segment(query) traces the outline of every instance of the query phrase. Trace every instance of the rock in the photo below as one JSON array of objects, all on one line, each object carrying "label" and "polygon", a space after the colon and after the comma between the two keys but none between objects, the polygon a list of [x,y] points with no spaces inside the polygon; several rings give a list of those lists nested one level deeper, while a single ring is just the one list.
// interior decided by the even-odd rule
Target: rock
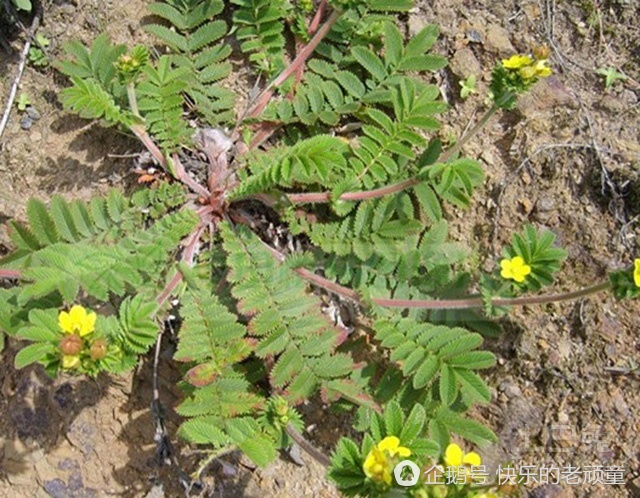
[{"label": "rock", "polygon": [[504,380],[499,386],[500,391],[504,393],[507,398],[514,398],[522,396],[522,392],[518,385],[510,380]]},{"label": "rock", "polygon": [[408,22],[408,27],[409,35],[413,37],[418,33],[428,24],[423,16],[417,15],[410,15]]},{"label": "rock", "polygon": [[71,426],[67,434],[67,439],[77,448],[86,455],[90,454],[95,451],[95,447],[97,434],[97,429],[92,425],[81,420],[76,419]]},{"label": "rock", "polygon": [[555,209],[555,201],[552,197],[546,196],[542,196],[535,202],[535,207],[538,212],[547,212],[551,211]]},{"label": "rock", "polygon": [[479,30],[472,28],[468,28],[470,29],[466,30],[465,34],[467,38],[470,43],[484,43],[484,35]]},{"label": "rock", "polygon": [[562,106],[574,109],[578,107],[577,101],[561,82],[558,78],[553,76],[540,80],[530,91],[519,97],[517,107],[520,112],[526,117],[530,117],[541,111],[545,111],[551,109]]},{"label": "rock", "polygon": [[165,493],[162,485],[154,485],[151,489],[145,496],[145,498],[163,498],[165,497]]},{"label": "rock", "polygon": [[58,478],[52,480],[44,482],[44,488],[47,493],[53,498],[64,498],[68,496],[68,490],[65,482]]},{"label": "rock", "polygon": [[486,36],[485,47],[488,51],[493,52],[501,56],[506,56],[510,55],[516,51],[511,42],[507,30],[498,25],[492,24],[487,27]]},{"label": "rock", "polygon": [[616,114],[622,112],[627,107],[625,103],[619,98],[613,95],[608,94],[603,96],[601,100],[596,104],[599,108],[608,112]]},{"label": "rock", "polygon": [[304,458],[302,456],[302,451],[299,445],[294,443],[289,449],[288,454],[291,459],[296,465],[300,466],[304,466],[305,464]]},{"label": "rock", "polygon": [[70,3],[65,3],[59,7],[60,12],[65,15],[70,16],[74,16],[76,11],[76,7]]},{"label": "rock", "polygon": [[632,498],[640,498],[640,476],[639,476],[629,482],[629,490],[631,493]]},{"label": "rock", "polygon": [[23,130],[29,130],[32,126],[33,122],[31,118],[29,116],[25,115],[26,116],[23,116],[20,122],[20,125]]},{"label": "rock", "polygon": [[597,332],[600,337],[609,342],[613,342],[623,333],[624,329],[621,323],[608,315],[607,313],[600,311],[598,314],[598,319],[599,325],[597,328]]},{"label": "rock", "polygon": [[450,61],[450,67],[453,73],[459,78],[464,79],[471,75],[478,77],[482,74],[482,67],[472,51],[468,48],[462,48],[464,49],[457,50]]},{"label": "rock", "polygon": [[622,91],[620,95],[620,99],[626,104],[630,106],[637,104],[639,99],[637,94],[632,90],[627,89]]},{"label": "rock", "polygon": [[31,120],[36,121],[40,119],[41,117],[40,113],[32,106],[27,106],[25,110],[26,114],[27,114]]},{"label": "rock", "polygon": [[611,392],[611,397],[613,404],[614,409],[619,413],[625,417],[630,417],[631,413],[629,407],[624,398],[620,390],[617,389]]}]

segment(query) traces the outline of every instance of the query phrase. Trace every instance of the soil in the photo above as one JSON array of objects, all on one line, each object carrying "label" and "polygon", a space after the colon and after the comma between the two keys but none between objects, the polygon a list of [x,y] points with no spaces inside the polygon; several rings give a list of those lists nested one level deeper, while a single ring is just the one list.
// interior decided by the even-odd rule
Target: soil
[{"label": "soil", "polygon": [[[632,0],[586,0],[579,2],[544,0],[505,1],[421,0],[403,21],[410,35],[429,23],[439,24],[442,33],[436,49],[452,62],[434,78],[452,107],[441,134],[445,140],[460,135],[483,111],[490,69],[497,59],[544,43],[550,47],[555,75],[541,82],[515,109],[496,118],[464,149],[467,155],[480,158],[488,174],[484,187],[475,197],[472,211],[448,211],[453,237],[470,243],[484,256],[477,265],[490,271],[512,232],[529,222],[552,230],[569,255],[555,289],[567,290],[589,285],[609,270],[625,267],[639,253],[638,220],[640,213],[640,42],[638,36],[639,2]],[[604,294],[577,301],[515,310],[501,320],[503,335],[486,343],[500,360],[487,376],[493,391],[493,402],[472,414],[490,425],[500,438],[499,444],[479,450],[491,469],[504,462],[553,466],[623,466],[624,484],[532,485],[523,488],[530,497],[640,497],[640,381],[639,302],[619,302]],[[17,343],[10,341],[0,364],[0,497],[183,497],[179,468],[156,459],[155,424],[150,407],[152,398],[150,361],[125,377],[102,376],[95,380],[46,377],[40,368],[12,369]],[[8,246],[5,221],[24,217],[25,201],[29,196],[83,198],[130,181],[132,157],[142,149],[131,137],[72,116],[62,110],[56,96],[66,83],[51,67],[39,68],[29,64],[19,85],[41,117],[26,130],[20,126],[25,115],[14,109],[0,145],[0,243]],[[265,469],[256,469],[238,455],[230,454],[203,469],[200,496],[231,497],[335,497],[340,495],[324,478],[324,469],[305,454],[303,466],[285,455]],[[117,42],[144,42],[139,26],[147,14],[142,0],[89,0],[81,2],[46,1],[40,33],[50,39],[49,56],[61,56],[61,45],[72,38],[88,43],[104,30]],[[179,420],[171,408],[179,402],[178,373],[167,360],[160,369],[160,392],[166,412],[166,427],[181,471],[196,473],[201,457],[175,437]],[[0,100],[5,103],[25,37],[5,23],[0,25],[0,73]],[[349,423],[318,405],[304,408],[317,427],[307,435],[316,445],[329,449]],[[477,75],[477,94],[461,100],[459,80]],[[608,87],[597,69],[610,67],[627,76]]]}]

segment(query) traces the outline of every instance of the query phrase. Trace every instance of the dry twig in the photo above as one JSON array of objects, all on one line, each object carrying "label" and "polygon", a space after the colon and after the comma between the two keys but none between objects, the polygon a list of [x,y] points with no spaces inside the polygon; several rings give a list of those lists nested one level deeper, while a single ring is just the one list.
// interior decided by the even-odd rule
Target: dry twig
[{"label": "dry twig", "polygon": [[1,138],[8,122],[11,111],[17,92],[18,87],[22,77],[28,54],[34,34],[40,23],[41,17],[37,11],[33,18],[25,44],[20,55],[18,69],[10,90],[9,95],[2,118],[0,122],[0,138]]}]

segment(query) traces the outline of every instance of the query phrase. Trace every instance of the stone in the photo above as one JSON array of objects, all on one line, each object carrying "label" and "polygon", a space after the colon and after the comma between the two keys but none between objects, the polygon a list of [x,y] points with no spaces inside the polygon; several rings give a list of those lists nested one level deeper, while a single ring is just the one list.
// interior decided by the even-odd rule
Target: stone
[{"label": "stone", "polygon": [[151,489],[145,496],[145,498],[163,498],[165,497],[165,493],[162,485],[154,485]]},{"label": "stone", "polygon": [[416,15],[410,15],[408,22],[408,27],[409,35],[413,37],[418,33],[428,24],[422,16]]},{"label": "stone", "polygon": [[456,51],[450,62],[450,68],[455,75],[461,79],[464,79],[471,75],[478,77],[482,74],[482,67],[471,49],[467,48],[463,48]]},{"label": "stone", "polygon": [[519,97],[517,107],[522,114],[527,117],[533,117],[536,113],[559,107],[568,107],[574,109],[579,107],[578,102],[557,77],[553,76],[542,79],[532,87],[530,91]]},{"label": "stone", "polygon": [[611,113],[616,114],[624,111],[627,106],[621,99],[613,95],[605,94],[597,104],[597,106],[601,109]]},{"label": "stone", "polygon": [[470,29],[466,30],[465,34],[467,38],[470,43],[484,43],[484,37],[483,33],[478,30],[473,28],[468,28]]},{"label": "stone", "polygon": [[23,130],[29,130],[32,126],[33,122],[31,118],[29,116],[25,115],[26,116],[23,116],[20,122],[20,125]]},{"label": "stone", "polygon": [[26,114],[34,121],[38,121],[41,117],[40,113],[32,106],[27,106],[25,110]]},{"label": "stone", "polygon": [[516,51],[511,42],[508,31],[498,25],[492,24],[487,27],[486,34],[486,40],[484,45],[487,50],[495,53],[501,56],[507,56],[512,54]]}]

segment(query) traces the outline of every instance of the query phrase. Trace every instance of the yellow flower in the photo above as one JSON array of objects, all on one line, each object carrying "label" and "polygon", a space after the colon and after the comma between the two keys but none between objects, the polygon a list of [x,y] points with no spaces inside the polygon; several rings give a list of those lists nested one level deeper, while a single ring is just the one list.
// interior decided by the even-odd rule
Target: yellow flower
[{"label": "yellow flower", "polygon": [[503,59],[502,62],[503,67],[509,69],[517,69],[529,66],[534,62],[529,56],[525,55],[514,55],[507,59]]},{"label": "yellow flower", "polygon": [[400,441],[397,437],[393,436],[388,436],[381,441],[377,446],[379,450],[388,452],[392,456],[398,455],[401,457],[406,457],[411,455],[411,452],[408,448],[400,446]]},{"label": "yellow flower", "polygon": [[400,446],[400,442],[398,438],[394,436],[388,436],[378,443],[368,454],[364,462],[363,467],[366,476],[375,481],[390,485],[392,481],[392,473],[396,463],[396,456],[401,457],[406,457],[412,454],[408,448]]},{"label": "yellow flower", "polygon": [[63,355],[62,358],[62,365],[63,369],[72,369],[76,367],[80,364],[80,360],[78,356],[74,355]]},{"label": "yellow flower", "polygon": [[527,80],[535,78],[545,78],[552,74],[552,70],[546,66],[547,62],[547,58],[537,58],[535,60],[526,55],[515,55],[510,58],[502,60],[502,66],[507,69],[516,69],[523,80]]},{"label": "yellow flower", "polygon": [[499,498],[497,494],[492,492],[485,492],[475,496],[475,498]]},{"label": "yellow flower", "polygon": [[481,457],[477,452],[463,453],[461,447],[454,443],[446,447],[444,460],[446,467],[458,467],[462,465],[477,466],[481,466]]},{"label": "yellow flower", "polygon": [[640,258],[638,258],[634,260],[634,271],[633,275],[634,279],[634,282],[637,287],[640,287]]},{"label": "yellow flower", "polygon": [[506,279],[512,279],[519,283],[523,282],[526,276],[531,273],[531,267],[525,263],[523,257],[517,256],[510,259],[504,259],[500,262],[501,270],[501,276]]},{"label": "yellow flower", "polygon": [[541,59],[536,62],[535,68],[536,76],[540,78],[545,78],[551,75],[552,74],[552,70],[548,67],[546,66],[547,60],[545,59]]},{"label": "yellow flower", "polygon": [[63,332],[71,334],[77,333],[82,337],[94,332],[96,317],[96,313],[94,312],[87,313],[87,310],[83,307],[79,305],[74,305],[69,312],[62,311],[59,315],[59,325]]}]

